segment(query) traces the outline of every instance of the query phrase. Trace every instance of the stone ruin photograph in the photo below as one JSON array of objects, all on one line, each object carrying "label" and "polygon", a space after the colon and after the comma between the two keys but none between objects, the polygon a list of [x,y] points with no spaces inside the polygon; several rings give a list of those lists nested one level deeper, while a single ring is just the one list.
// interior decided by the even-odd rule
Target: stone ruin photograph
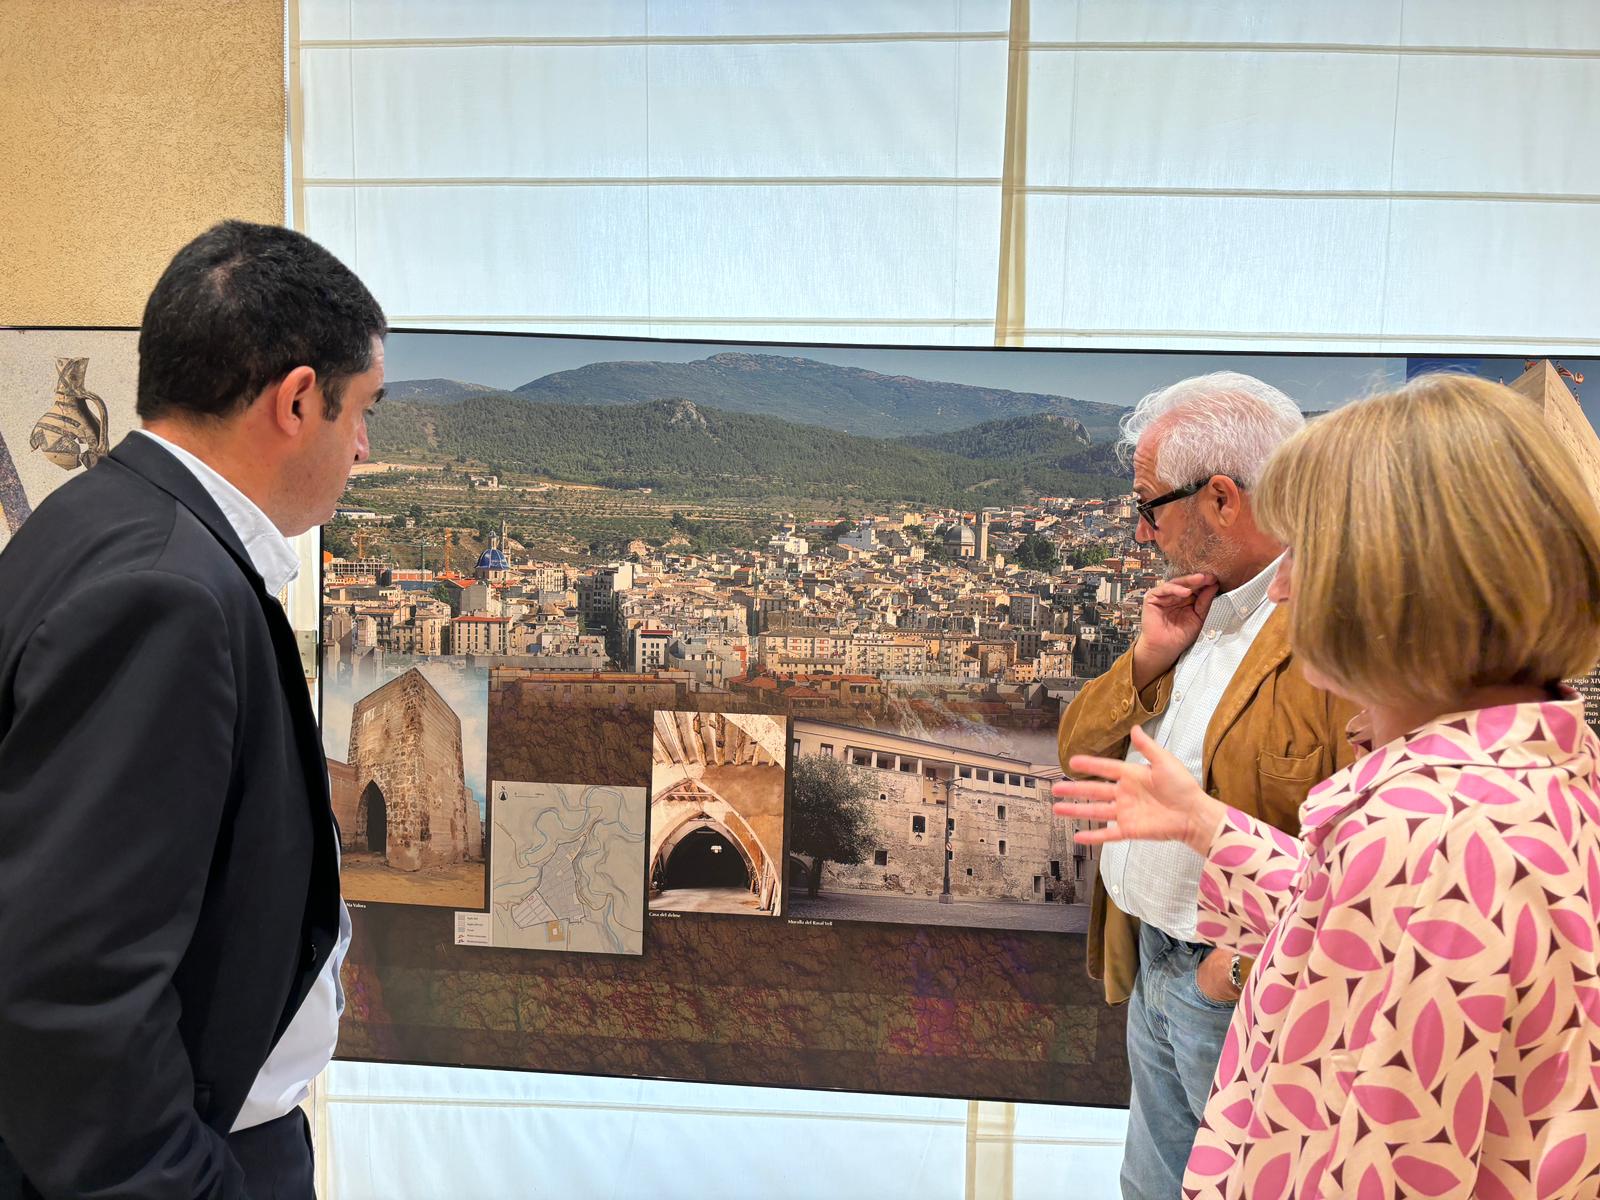
[{"label": "stone ruin photograph", "polygon": [[341,658],[335,645],[324,658],[323,726],[334,812],[340,828],[343,892],[348,900],[482,909],[486,903],[483,803],[487,677],[483,670],[448,660],[413,660],[410,656],[373,654]]}]

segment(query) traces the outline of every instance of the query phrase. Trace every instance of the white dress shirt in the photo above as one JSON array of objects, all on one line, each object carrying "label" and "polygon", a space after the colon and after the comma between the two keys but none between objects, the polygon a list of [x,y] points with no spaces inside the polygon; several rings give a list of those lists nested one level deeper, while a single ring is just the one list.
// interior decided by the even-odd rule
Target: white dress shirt
[{"label": "white dress shirt", "polygon": [[[1281,557],[1246,584],[1214,598],[1196,641],[1175,663],[1172,695],[1165,710],[1142,727],[1153,740],[1178,758],[1196,779],[1203,781],[1203,749],[1209,723],[1224,693],[1258,633],[1276,607],[1266,596]],[[1120,909],[1183,942],[1197,942],[1197,895],[1204,858],[1182,842],[1110,842],[1102,850],[1100,872],[1110,898]],[[1147,760],[1130,746],[1125,760],[1140,763]]]},{"label": "white dress shirt", "polygon": [[[255,1080],[231,1130],[236,1132],[286,1115],[309,1094],[309,1084],[326,1068],[336,1045],[344,998],[338,975],[351,939],[351,923],[341,898],[339,936],[333,952]],[[232,526],[270,594],[277,596],[300,571],[295,549],[270,520],[247,496],[198,457],[156,434],[142,429],[134,431],[156,440],[195,476]]]}]

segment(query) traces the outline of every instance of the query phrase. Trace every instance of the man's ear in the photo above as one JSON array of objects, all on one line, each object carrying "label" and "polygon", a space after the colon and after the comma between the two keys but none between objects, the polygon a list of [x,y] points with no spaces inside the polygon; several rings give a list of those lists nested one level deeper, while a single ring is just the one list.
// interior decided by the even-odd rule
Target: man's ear
[{"label": "man's ear", "polygon": [[1228,528],[1237,523],[1243,516],[1245,499],[1243,491],[1231,477],[1216,474],[1211,479],[1206,492],[1208,503],[1213,512],[1215,522],[1219,528]]},{"label": "man's ear", "polygon": [[308,365],[293,369],[275,384],[268,386],[266,399],[270,407],[272,421],[285,436],[295,437],[302,432],[310,415],[310,405],[322,403],[316,371]]}]

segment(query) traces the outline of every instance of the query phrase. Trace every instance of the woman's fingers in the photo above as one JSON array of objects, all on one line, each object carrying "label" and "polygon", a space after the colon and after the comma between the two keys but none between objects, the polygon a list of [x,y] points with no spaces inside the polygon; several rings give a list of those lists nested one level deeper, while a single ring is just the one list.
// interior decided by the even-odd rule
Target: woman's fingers
[{"label": "woman's fingers", "polygon": [[1193,779],[1181,760],[1147,734],[1142,727],[1135,726],[1131,732],[1130,739],[1133,746],[1149,763],[1148,770],[1169,769],[1186,779]]},{"label": "woman's fingers", "polygon": [[1072,757],[1067,767],[1076,774],[1097,776],[1112,781],[1120,781],[1132,770],[1140,770],[1140,764],[1132,764],[1120,759],[1112,759],[1079,755]]},{"label": "woman's fingers", "polygon": [[1117,818],[1117,805],[1111,802],[1064,802],[1053,804],[1053,811],[1056,815],[1079,820],[1111,821]]},{"label": "woman's fingers", "polygon": [[1084,845],[1093,845],[1126,840],[1117,826],[1112,825],[1076,832],[1073,836],[1076,843]]},{"label": "woman's fingers", "polygon": [[1153,764],[1158,761],[1160,757],[1167,756],[1168,752],[1157,744],[1144,730],[1142,726],[1135,725],[1130,732],[1130,739],[1135,749]]},{"label": "woman's fingers", "polygon": [[1115,799],[1116,784],[1086,780],[1061,780],[1052,785],[1052,796],[1057,799],[1076,799],[1086,801],[1111,801]]}]

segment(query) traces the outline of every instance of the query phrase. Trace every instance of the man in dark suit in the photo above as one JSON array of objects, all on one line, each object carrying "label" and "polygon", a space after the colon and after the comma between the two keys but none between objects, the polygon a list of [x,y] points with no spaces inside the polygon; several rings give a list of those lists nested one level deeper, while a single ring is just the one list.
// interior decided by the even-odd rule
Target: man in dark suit
[{"label": "man in dark suit", "polygon": [[350,929],[339,896],[336,841],[322,751],[294,637],[276,597],[299,564],[288,538],[329,519],[353,464],[367,457],[366,415],[382,394],[384,314],[357,277],[317,244],[287,229],[224,222],[177,254],[149,297],[139,341],[138,410],[143,422],[108,458],[48,496],[0,555],[0,1197],[312,1197],[310,1140],[299,1102],[332,1053],[342,1001],[337,974]]}]

